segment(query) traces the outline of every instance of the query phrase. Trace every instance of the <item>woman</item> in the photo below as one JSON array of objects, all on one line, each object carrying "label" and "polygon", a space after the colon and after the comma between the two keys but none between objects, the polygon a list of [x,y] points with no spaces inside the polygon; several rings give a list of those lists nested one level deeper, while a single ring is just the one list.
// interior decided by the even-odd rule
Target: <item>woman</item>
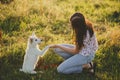
[{"label": "woman", "polygon": [[51,46],[51,48],[54,48],[54,51],[64,58],[66,60],[58,66],[57,71],[61,73],[67,74],[74,73],[81,73],[83,69],[84,68],[88,68],[90,73],[94,74],[95,73],[94,66],[93,62],[92,61],[94,58],[95,53],[98,48],[98,44],[94,33],[93,28],[91,23],[87,21],[85,21],[85,19],[83,15],[83,14],[80,13],[76,13],[71,16],[70,20],[72,27],[75,38],[75,45],[67,44],[56,44]]}]

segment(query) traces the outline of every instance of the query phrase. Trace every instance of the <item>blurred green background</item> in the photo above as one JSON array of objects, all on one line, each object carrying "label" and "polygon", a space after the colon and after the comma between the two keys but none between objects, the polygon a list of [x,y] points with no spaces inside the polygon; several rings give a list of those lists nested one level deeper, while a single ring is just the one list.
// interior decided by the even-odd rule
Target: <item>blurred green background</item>
[{"label": "blurred green background", "polygon": [[[0,0],[0,31],[2,34],[2,38],[0,41],[0,80],[119,80],[120,78],[120,67],[119,69],[120,63],[120,0],[67,0]],[[20,69],[22,65],[28,38],[32,33],[34,30],[38,37],[43,37],[44,41],[39,45],[40,49],[43,49],[46,45],[53,44],[58,44],[64,43],[73,44],[72,33],[71,25],[70,24],[69,19],[73,13],[78,12],[79,12],[83,13],[85,17],[93,23],[96,36],[98,40],[99,46],[99,48],[97,52],[96,51],[96,56],[94,61],[97,62],[98,66],[97,67],[97,71],[95,76],[90,76],[84,71],[80,74],[75,74],[67,75],[59,74],[56,70],[57,66],[52,66],[51,68],[51,64],[57,64],[63,60],[61,57],[56,54],[51,50],[48,51],[43,58],[44,59],[41,65],[37,70],[41,70],[45,73],[39,73],[35,75],[26,74],[21,72],[19,72],[19,67]]]}]

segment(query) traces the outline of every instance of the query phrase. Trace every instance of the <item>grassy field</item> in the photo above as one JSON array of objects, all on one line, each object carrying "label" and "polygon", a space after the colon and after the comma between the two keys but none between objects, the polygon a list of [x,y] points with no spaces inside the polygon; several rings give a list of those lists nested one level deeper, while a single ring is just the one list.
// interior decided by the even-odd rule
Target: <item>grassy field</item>
[{"label": "grassy field", "polygon": [[[120,80],[120,26],[120,0],[67,0],[0,0],[0,35],[1,33],[0,42],[0,80]],[[93,22],[94,27],[97,39],[99,44],[99,48],[96,54],[94,62],[97,62],[98,66],[97,67],[97,71],[95,76],[89,76],[87,72],[85,71],[84,71],[80,74],[72,74],[68,75],[60,74],[56,71],[56,69],[59,64],[63,59],[52,51],[53,50],[49,50],[41,60],[41,65],[35,70],[39,71],[43,71],[43,73],[39,73],[34,75],[28,74],[23,73],[18,70],[20,69],[22,65],[28,38],[32,33],[34,30],[38,37],[43,37],[44,40],[43,43],[39,46],[41,50],[42,49],[47,45],[51,44],[64,43],[73,44],[72,33],[70,26],[69,17],[75,12],[80,12],[84,14],[86,18],[92,22]]]}]

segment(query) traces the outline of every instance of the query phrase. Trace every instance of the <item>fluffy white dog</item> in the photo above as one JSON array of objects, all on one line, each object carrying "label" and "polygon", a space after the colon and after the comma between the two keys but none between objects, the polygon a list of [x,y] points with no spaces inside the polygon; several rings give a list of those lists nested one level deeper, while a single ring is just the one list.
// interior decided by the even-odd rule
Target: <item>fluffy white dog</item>
[{"label": "fluffy white dog", "polygon": [[49,46],[47,46],[42,50],[39,49],[38,44],[41,43],[42,40],[41,39],[36,37],[35,33],[33,33],[32,36],[29,37],[28,42],[28,43],[25,56],[24,55],[24,59],[22,69],[19,70],[22,71],[26,73],[35,74],[38,72],[34,71],[35,68],[39,58],[39,56],[44,56],[42,55],[46,53],[45,52],[49,49]]}]

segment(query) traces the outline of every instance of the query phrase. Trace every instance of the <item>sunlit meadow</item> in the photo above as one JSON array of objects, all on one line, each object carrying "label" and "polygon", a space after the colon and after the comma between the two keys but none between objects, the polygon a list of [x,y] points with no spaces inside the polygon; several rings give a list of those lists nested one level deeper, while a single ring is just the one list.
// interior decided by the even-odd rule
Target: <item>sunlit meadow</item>
[{"label": "sunlit meadow", "polygon": [[[120,26],[120,0],[0,0],[0,80],[120,80]],[[22,65],[28,38],[32,33],[34,31],[38,37],[42,37],[44,41],[39,45],[39,48],[42,49],[46,46],[50,44],[59,44],[63,43],[74,44],[72,35],[72,31],[71,26],[69,20],[70,16],[75,12],[79,12],[83,13],[85,17],[93,23],[96,36],[98,40],[99,46],[99,48],[97,52],[94,60],[97,64],[97,69],[96,74],[95,76],[91,76],[85,71],[79,74],[72,74],[68,75],[60,74],[56,71],[57,66],[63,61],[63,59],[52,51],[52,49],[49,50],[39,61],[40,66],[35,69],[38,71],[43,71],[43,73],[39,73],[34,75],[24,73],[19,71]]]}]

